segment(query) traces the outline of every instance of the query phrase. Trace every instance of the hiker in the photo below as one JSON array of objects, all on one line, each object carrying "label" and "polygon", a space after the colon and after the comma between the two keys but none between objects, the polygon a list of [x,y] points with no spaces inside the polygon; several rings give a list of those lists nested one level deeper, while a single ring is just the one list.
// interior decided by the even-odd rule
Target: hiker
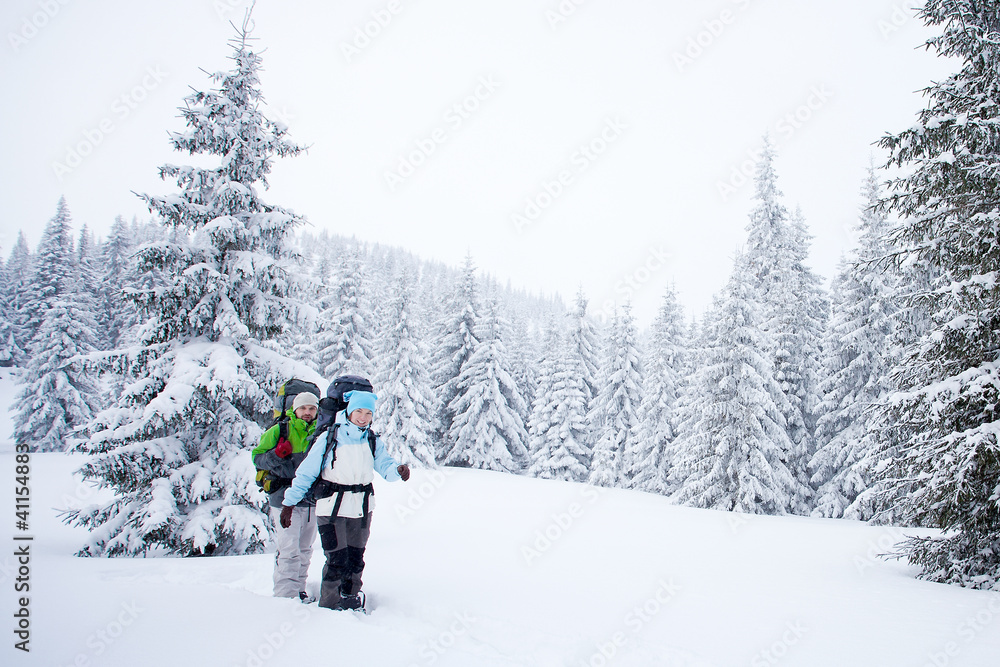
[{"label": "hiker", "polygon": [[348,400],[346,409],[337,413],[334,424],[327,432],[326,447],[314,446],[300,465],[284,498],[280,518],[282,526],[290,525],[294,517],[295,505],[306,497],[315,482],[316,512],[318,516],[318,530],[326,557],[321,586],[319,606],[332,609],[364,609],[364,598],[361,592],[365,548],[369,537],[374,493],[372,482],[375,470],[388,481],[408,480],[410,473],[408,466],[399,464],[388,453],[383,443],[370,429],[377,398],[376,394],[356,389],[343,395]]},{"label": "hiker", "polygon": [[298,598],[305,603],[316,601],[304,590],[317,531],[317,521],[313,499],[298,499],[294,507],[289,507],[288,522],[282,521],[282,503],[299,466],[306,457],[318,412],[319,398],[311,392],[303,392],[296,395],[287,418],[287,438],[281,437],[281,425],[276,424],[264,432],[257,447],[251,452],[256,469],[269,471],[269,497],[270,513],[275,524],[277,550],[273,577],[275,597]]}]

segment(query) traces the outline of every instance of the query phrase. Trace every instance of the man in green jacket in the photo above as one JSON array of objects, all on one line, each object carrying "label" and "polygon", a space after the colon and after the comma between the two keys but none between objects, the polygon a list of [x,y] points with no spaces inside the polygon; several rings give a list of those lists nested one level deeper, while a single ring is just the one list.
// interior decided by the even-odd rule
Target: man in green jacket
[{"label": "man in green jacket", "polygon": [[298,466],[306,457],[318,412],[318,397],[306,391],[295,396],[291,410],[287,414],[287,439],[280,437],[280,425],[274,425],[261,436],[260,444],[251,452],[256,469],[270,471],[269,499],[270,511],[276,530],[275,536],[277,548],[274,576],[274,596],[296,598],[308,603],[316,600],[306,592],[305,586],[315,540],[317,536],[317,522],[312,499],[303,500],[294,507],[290,526],[282,527],[280,519],[283,499]]}]

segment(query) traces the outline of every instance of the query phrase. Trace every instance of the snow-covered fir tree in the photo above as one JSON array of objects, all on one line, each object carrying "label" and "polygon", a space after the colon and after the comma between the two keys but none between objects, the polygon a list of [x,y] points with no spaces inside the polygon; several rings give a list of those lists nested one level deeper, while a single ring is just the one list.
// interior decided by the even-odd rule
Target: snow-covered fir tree
[{"label": "snow-covered fir tree", "polygon": [[537,355],[537,344],[525,318],[515,312],[510,318],[511,334],[507,343],[511,369],[511,374],[524,399],[524,403],[528,408],[528,413],[522,414],[522,421],[528,423],[530,416],[530,407],[534,401],[538,382],[536,370],[538,364]]},{"label": "snow-covered fir tree", "polygon": [[587,444],[588,427],[587,418],[588,411],[587,388],[584,382],[580,360],[574,355],[570,345],[554,322],[550,321],[542,358],[538,366],[538,382],[529,424],[530,450],[533,461],[528,474],[541,478],[586,481],[589,474],[592,453]]},{"label": "snow-covered fir tree", "polygon": [[772,361],[773,374],[786,398],[782,403],[790,445],[783,455],[784,462],[800,482],[797,487],[802,493],[793,500],[793,512],[808,513],[810,498],[808,463],[813,450],[811,424],[814,420],[808,408],[819,404],[815,383],[819,372],[808,372],[816,366],[825,316],[815,312],[826,307],[817,279],[803,263],[808,253],[808,236],[801,222],[793,223],[782,201],[774,165],[774,148],[766,137],[755,175],[755,207],[750,213],[747,246],[743,261],[755,300],[762,308],[758,325],[764,335],[762,340]]},{"label": "snow-covered fir tree", "polygon": [[633,488],[664,494],[670,493],[668,480],[673,456],[673,444],[677,434],[679,401],[684,388],[686,357],[686,333],[681,306],[677,303],[676,291],[671,286],[664,294],[660,309],[653,324],[646,356],[644,393],[640,412],[642,427],[638,456],[631,472],[631,484]]},{"label": "snow-covered fir tree", "polygon": [[99,250],[95,245],[94,238],[87,226],[83,224],[77,245],[75,263],[78,292],[81,306],[88,309],[95,324],[94,337],[94,343],[98,349],[103,350],[110,347],[107,335],[108,323],[101,308],[100,294],[102,287],[102,277],[98,269],[100,263]]},{"label": "snow-covered fir tree", "polygon": [[190,94],[181,112],[188,128],[170,136],[175,151],[205,156],[207,167],[163,165],[160,176],[175,179],[180,192],[163,196],[141,195],[160,222],[172,232],[166,239],[148,243],[138,252],[139,272],[154,277],[130,292],[143,318],[133,346],[110,353],[107,368],[124,376],[125,388],[115,405],[94,418],[84,449],[89,455],[81,470],[85,478],[115,492],[111,499],[69,513],[68,520],[92,531],[80,555],[202,554],[239,554],[261,552],[269,539],[265,497],[256,486],[248,448],[256,445],[279,383],[291,376],[318,380],[271,345],[299,305],[293,294],[296,271],[285,240],[302,220],[290,211],[262,202],[257,187],[266,187],[274,156],[294,156],[302,150],[286,137],[287,127],[264,116],[259,85],[260,57],[251,47],[247,17],[233,42],[232,69],[210,75],[215,88]]},{"label": "snow-covered fir tree", "polygon": [[787,399],[773,376],[770,345],[760,326],[764,311],[757,298],[749,271],[754,269],[738,258],[713,322],[713,340],[705,358],[705,365],[693,379],[698,398],[692,407],[696,414],[681,446],[676,464],[680,487],[674,497],[679,502],[698,507],[761,514],[784,514],[794,507],[803,493],[800,483],[786,465],[785,456],[792,446],[786,428],[784,415],[788,412]]},{"label": "snow-covered fir tree", "polygon": [[322,309],[318,316],[318,328],[314,358],[321,373],[331,379],[338,375],[349,374],[370,376],[374,369],[372,361],[374,345],[372,341],[373,331],[372,322],[375,316],[371,311],[373,302],[365,298],[362,284],[363,276],[360,254],[356,248],[350,252],[342,253],[338,269],[337,284],[333,292],[321,301]]},{"label": "snow-covered fir tree", "polygon": [[442,308],[444,312],[436,324],[435,346],[433,352],[432,371],[436,393],[441,405],[438,417],[439,439],[445,452],[451,450],[455,443],[450,439],[456,415],[453,405],[462,390],[459,385],[460,375],[479,343],[477,331],[479,306],[478,288],[475,276],[475,268],[471,256],[467,256],[454,295]]},{"label": "snow-covered fir tree", "polygon": [[112,226],[110,234],[102,249],[103,276],[100,282],[99,294],[101,319],[105,328],[105,335],[109,349],[117,348],[128,331],[136,322],[134,303],[125,296],[125,290],[136,277],[135,263],[133,259],[134,248],[129,227],[121,216],[117,216]]},{"label": "snow-covered fir tree", "polygon": [[1,343],[9,350],[15,365],[22,365],[24,361],[24,352],[30,341],[32,333],[24,306],[28,297],[33,271],[33,258],[23,231],[19,231],[18,237],[5,265],[5,277],[4,284],[0,286],[0,292],[8,309],[10,320],[10,330]]},{"label": "snow-covered fir tree", "polygon": [[894,273],[886,270],[889,252],[886,235],[890,227],[885,216],[876,209],[880,196],[877,174],[870,168],[862,192],[865,202],[858,225],[858,245],[848,263],[842,265],[834,282],[833,311],[824,346],[825,378],[820,386],[823,396],[816,433],[818,448],[810,463],[813,484],[817,491],[813,515],[825,517],[871,518],[871,509],[866,502],[851,506],[869,486],[874,459],[876,426],[872,418],[872,409],[883,401],[888,392],[887,377],[895,353],[893,347],[896,314]]},{"label": "snow-covered fir tree", "polygon": [[537,477],[534,462],[540,458],[547,459],[548,451],[541,451],[546,448],[544,435],[553,423],[551,420],[553,415],[547,408],[548,400],[554,381],[556,360],[561,352],[562,343],[561,332],[551,317],[546,323],[540,357],[534,371],[536,379],[534,389],[535,398],[531,402],[528,419],[526,426],[529,437],[528,448],[533,464],[528,473]]},{"label": "snow-covered fir tree", "polygon": [[883,480],[882,502],[899,518],[910,523],[942,529],[941,535],[911,538],[902,549],[926,579],[1000,591],[1000,428],[1000,278],[1000,205],[995,194],[1000,188],[1000,46],[1000,5],[969,0],[928,0],[919,13],[928,26],[939,26],[941,33],[927,42],[941,56],[957,59],[960,70],[925,90],[929,102],[912,128],[883,138],[880,144],[891,152],[888,166],[901,168],[903,175],[891,181],[883,210],[899,215],[903,222],[890,236],[904,271],[916,271],[935,276],[931,289],[910,299],[923,302],[931,316],[929,333],[908,348],[894,374],[895,389],[882,416],[891,463]]},{"label": "snow-covered fir tree", "polygon": [[27,445],[31,451],[62,451],[77,444],[80,437],[79,430],[91,420],[96,405],[97,388],[79,356],[95,351],[96,324],[93,318],[93,305],[82,291],[79,279],[80,267],[75,257],[71,232],[71,215],[64,199],[60,199],[57,212],[46,227],[38,248],[33,284],[35,288],[32,309],[39,321],[35,334],[30,343],[26,362],[19,379],[19,390],[16,400],[14,442],[19,445]]},{"label": "snow-covered fir tree", "polygon": [[521,417],[527,410],[518,387],[510,373],[510,365],[504,339],[510,335],[510,326],[501,315],[499,304],[492,298],[475,333],[476,344],[471,356],[463,366],[455,384],[456,391],[448,410],[454,416],[447,441],[451,446],[444,460],[444,464],[510,472],[519,472],[528,465],[527,434]]},{"label": "snow-covered fir tree", "polygon": [[575,307],[568,315],[570,319],[570,332],[571,352],[579,360],[583,377],[586,386],[588,405],[598,393],[598,378],[600,370],[600,335],[593,321],[587,314],[588,301],[581,287],[576,294]]},{"label": "snow-covered fir tree", "polygon": [[792,293],[798,295],[798,299],[793,301],[790,315],[791,329],[789,340],[795,344],[788,361],[798,366],[797,379],[794,391],[800,405],[808,441],[807,453],[810,457],[815,451],[815,432],[822,396],[819,388],[824,376],[822,361],[822,343],[829,324],[830,310],[830,295],[823,285],[823,279],[808,267],[806,262],[813,237],[809,232],[801,209],[797,208],[790,221],[790,258],[793,283]]},{"label": "snow-covered fir tree", "polygon": [[422,331],[413,310],[412,283],[411,274],[404,270],[397,280],[394,298],[390,302],[377,358],[378,371],[374,379],[381,401],[378,412],[385,417],[380,420],[377,426],[396,459],[413,466],[432,467],[436,465],[434,430],[437,402],[433,389]]},{"label": "snow-covered fir tree", "polygon": [[[0,287],[0,367],[9,367],[14,365],[20,356],[21,352],[17,345],[15,334],[15,322],[16,312],[7,296],[5,287]],[[6,286],[9,282],[6,263],[0,257],[0,286]]]},{"label": "snow-covered fir tree", "polygon": [[599,373],[598,393],[594,398],[588,420],[596,438],[588,482],[595,485],[626,488],[630,483],[629,476],[637,460],[640,448],[641,428],[640,413],[643,387],[642,364],[639,355],[636,327],[630,304],[626,303],[619,314],[615,314],[604,345],[604,358]]}]

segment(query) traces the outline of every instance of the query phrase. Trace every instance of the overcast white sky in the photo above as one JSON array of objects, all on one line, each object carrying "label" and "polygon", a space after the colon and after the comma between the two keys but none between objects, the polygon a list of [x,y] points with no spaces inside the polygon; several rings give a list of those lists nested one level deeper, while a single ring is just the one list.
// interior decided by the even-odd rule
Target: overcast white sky
[{"label": "overcast white sky", "polygon": [[[812,267],[829,279],[858,216],[860,185],[879,136],[911,126],[924,101],[917,91],[956,68],[919,47],[930,34],[914,16],[912,0],[721,0],[698,2],[671,0],[341,0],[259,0],[253,16],[264,59],[263,90],[272,113],[288,123],[293,139],[310,146],[307,155],[277,161],[265,199],[305,215],[314,227],[408,249],[421,256],[458,265],[468,251],[482,270],[540,293],[560,292],[568,302],[581,284],[597,312],[605,302],[631,296],[642,324],[651,322],[665,285],[674,280],[687,313],[700,314],[727,279],[733,253],[744,241],[753,183],[732,179],[769,131],[778,152],[776,167],[787,207],[800,206],[813,234]],[[210,86],[204,71],[229,69],[230,20],[239,22],[248,1],[5,0],[0,8],[3,159],[0,163],[0,250],[6,258],[20,228],[34,246],[63,194],[77,222],[105,235],[116,215],[149,215],[132,191],[163,194],[176,189],[156,175],[160,164],[191,162],[170,149],[166,131],[184,129],[177,110],[190,89]],[[416,167],[400,171],[401,159]]]}]

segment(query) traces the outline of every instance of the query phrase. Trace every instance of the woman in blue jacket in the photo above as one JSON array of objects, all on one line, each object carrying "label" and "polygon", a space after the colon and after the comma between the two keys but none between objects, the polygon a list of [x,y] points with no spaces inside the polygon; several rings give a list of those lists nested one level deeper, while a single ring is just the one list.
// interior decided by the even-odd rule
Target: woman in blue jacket
[{"label": "woman in blue jacket", "polygon": [[337,414],[335,422],[326,433],[327,439],[335,439],[334,447],[314,445],[297,469],[290,488],[285,492],[280,520],[283,527],[291,519],[293,508],[304,499],[317,480],[315,494],[318,531],[326,557],[321,586],[319,606],[334,609],[363,609],[364,598],[361,592],[364,552],[370,533],[370,519],[374,503],[372,482],[376,469],[386,481],[408,480],[410,473],[408,466],[400,464],[389,455],[383,443],[370,429],[377,396],[370,392],[354,391],[344,395],[348,400],[347,409]]}]

